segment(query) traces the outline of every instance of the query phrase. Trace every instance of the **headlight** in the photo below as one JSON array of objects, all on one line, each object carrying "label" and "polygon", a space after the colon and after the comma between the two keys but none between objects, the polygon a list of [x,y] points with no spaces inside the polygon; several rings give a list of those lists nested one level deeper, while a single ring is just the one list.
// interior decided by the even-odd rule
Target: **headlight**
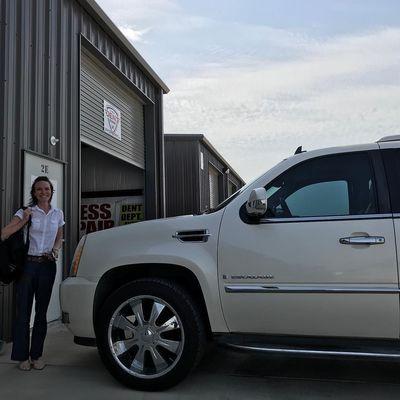
[{"label": "headlight", "polygon": [[70,277],[75,277],[77,274],[78,269],[80,260],[83,250],[84,245],[86,240],[86,235],[83,235],[78,244],[75,250],[75,251],[70,271]]}]

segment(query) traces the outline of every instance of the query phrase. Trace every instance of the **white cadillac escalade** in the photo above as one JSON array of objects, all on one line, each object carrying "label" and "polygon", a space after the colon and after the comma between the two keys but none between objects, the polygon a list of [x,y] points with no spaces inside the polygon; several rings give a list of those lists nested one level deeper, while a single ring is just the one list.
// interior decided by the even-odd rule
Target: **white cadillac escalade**
[{"label": "white cadillac escalade", "polygon": [[283,161],[206,214],[148,221],[97,232],[83,237],[76,250],[70,275],[61,286],[61,302],[64,321],[80,344],[96,343],[101,357],[109,371],[124,384],[138,389],[155,390],[172,386],[184,378],[201,358],[207,340],[216,336],[229,345],[248,350],[298,352],[377,357],[400,357],[399,266],[397,256],[400,250],[400,136],[391,136],[370,144],[303,152],[299,148],[295,155]]}]

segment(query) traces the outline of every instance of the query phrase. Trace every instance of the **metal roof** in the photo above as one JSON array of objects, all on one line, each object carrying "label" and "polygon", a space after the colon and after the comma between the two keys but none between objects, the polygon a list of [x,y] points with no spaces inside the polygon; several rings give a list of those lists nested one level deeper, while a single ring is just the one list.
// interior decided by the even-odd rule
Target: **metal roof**
[{"label": "metal roof", "polygon": [[127,53],[135,62],[157,85],[161,87],[164,93],[168,93],[169,89],[165,83],[162,80],[144,59],[129,41],[101,8],[94,0],[77,0],[82,6],[102,27]]}]

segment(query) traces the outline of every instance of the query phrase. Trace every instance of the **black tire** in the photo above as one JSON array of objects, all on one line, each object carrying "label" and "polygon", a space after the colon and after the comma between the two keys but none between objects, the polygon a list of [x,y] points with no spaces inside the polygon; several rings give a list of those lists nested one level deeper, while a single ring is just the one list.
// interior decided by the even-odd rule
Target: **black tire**
[{"label": "black tire", "polygon": [[[101,358],[106,367],[115,378],[126,386],[139,390],[154,391],[166,389],[175,385],[185,378],[201,359],[206,345],[206,336],[204,323],[199,310],[194,301],[182,287],[169,280],[148,278],[134,281],[120,288],[107,299],[100,311],[96,324],[96,335],[98,350]],[[151,314],[153,310],[163,310],[152,322]],[[173,351],[166,350],[165,342],[173,343]],[[158,329],[169,329],[158,334]],[[139,343],[132,345],[133,341]]]}]

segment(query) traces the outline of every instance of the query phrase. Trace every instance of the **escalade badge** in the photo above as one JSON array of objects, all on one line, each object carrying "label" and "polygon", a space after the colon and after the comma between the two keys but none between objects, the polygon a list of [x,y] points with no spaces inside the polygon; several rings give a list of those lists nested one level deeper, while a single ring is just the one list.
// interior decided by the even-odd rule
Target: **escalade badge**
[{"label": "escalade badge", "polygon": [[[274,279],[274,276],[270,274],[265,274],[267,275],[234,275],[230,276],[230,279],[235,280],[244,280],[248,279],[257,280]],[[223,275],[223,279],[228,279],[228,277],[227,275]]]}]

